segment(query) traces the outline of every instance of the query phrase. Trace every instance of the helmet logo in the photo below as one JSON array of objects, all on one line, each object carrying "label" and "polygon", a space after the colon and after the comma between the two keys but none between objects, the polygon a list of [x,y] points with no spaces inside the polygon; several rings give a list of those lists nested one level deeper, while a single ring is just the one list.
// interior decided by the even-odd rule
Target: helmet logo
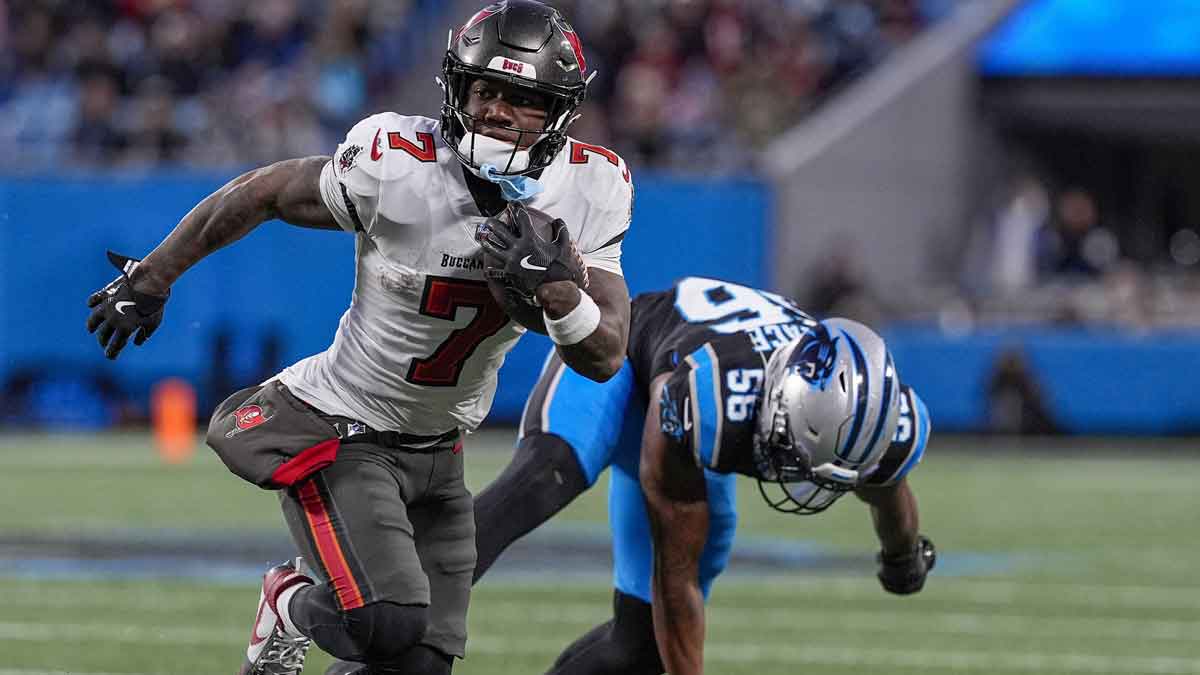
[{"label": "helmet logo", "polygon": [[810,333],[803,338],[789,360],[789,370],[798,375],[815,387],[823,389],[835,370],[838,338],[832,338],[824,328],[820,327],[814,333]]},{"label": "helmet logo", "polygon": [[488,69],[507,73],[511,73],[529,79],[536,79],[537,75],[536,67],[532,64],[521,61],[514,60],[501,56],[495,56],[488,62]]},{"label": "helmet logo", "polygon": [[578,64],[580,73],[586,72],[586,64],[581,43],[579,38],[569,23],[563,18],[561,14],[555,11],[553,18],[554,23],[563,33],[574,54],[576,60]]}]

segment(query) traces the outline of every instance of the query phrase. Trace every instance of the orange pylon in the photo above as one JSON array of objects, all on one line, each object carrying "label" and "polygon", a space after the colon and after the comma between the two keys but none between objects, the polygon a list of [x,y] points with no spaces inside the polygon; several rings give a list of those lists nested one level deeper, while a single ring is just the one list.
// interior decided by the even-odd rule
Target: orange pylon
[{"label": "orange pylon", "polygon": [[196,429],[196,396],[194,388],[187,382],[178,378],[169,378],[159,382],[154,386],[151,397],[152,421],[156,445],[159,455],[165,462],[173,464],[183,463],[191,458],[195,451]]}]

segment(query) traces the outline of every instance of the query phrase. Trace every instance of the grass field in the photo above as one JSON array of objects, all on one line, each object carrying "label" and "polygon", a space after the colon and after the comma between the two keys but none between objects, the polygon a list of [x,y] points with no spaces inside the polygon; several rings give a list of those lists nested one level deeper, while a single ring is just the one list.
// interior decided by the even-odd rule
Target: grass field
[{"label": "grass field", "polygon": [[[865,509],[849,499],[825,515],[804,519],[776,514],[761,504],[751,482],[742,482],[740,546],[810,544],[826,552],[859,554],[862,560],[843,571],[822,568],[779,575],[739,574],[736,566],[718,583],[711,604],[707,654],[708,672],[734,675],[948,673],[1200,673],[1200,454],[1186,443],[1074,440],[1030,442],[1017,449],[1009,442],[935,436],[925,463],[912,477],[922,508],[923,528],[942,550],[938,569],[918,597],[898,598],[884,594],[869,573],[868,557],[876,549]],[[185,466],[161,465],[144,436],[0,436],[0,675],[131,673],[232,674],[245,641],[258,591],[253,572],[235,579],[77,577],[46,561],[43,573],[20,546],[21,538],[187,537],[261,534],[278,538],[282,525],[273,496],[234,479],[204,448]],[[565,643],[608,616],[609,590],[605,576],[561,574],[499,574],[480,585],[473,596],[468,659],[456,666],[457,675],[523,675],[542,673]],[[477,489],[505,463],[507,432],[474,436],[468,446],[469,481]],[[596,531],[604,522],[605,491],[597,488],[552,524],[557,532]],[[306,673],[321,673],[328,659],[315,652]]]}]

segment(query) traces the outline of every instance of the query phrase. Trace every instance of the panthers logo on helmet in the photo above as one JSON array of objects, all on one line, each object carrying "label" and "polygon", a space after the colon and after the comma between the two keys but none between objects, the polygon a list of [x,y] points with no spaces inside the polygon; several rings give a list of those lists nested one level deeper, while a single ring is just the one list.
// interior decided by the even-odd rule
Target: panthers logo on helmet
[{"label": "panthers logo on helmet", "polygon": [[836,364],[838,338],[831,337],[824,325],[820,325],[803,337],[790,358],[788,368],[814,386],[823,389],[834,372]]}]

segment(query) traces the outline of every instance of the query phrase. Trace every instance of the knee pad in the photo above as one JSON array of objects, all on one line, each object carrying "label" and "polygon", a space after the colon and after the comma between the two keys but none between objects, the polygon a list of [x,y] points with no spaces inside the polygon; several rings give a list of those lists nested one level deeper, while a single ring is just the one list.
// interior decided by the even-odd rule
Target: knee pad
[{"label": "knee pad", "polygon": [[404,605],[388,602],[377,602],[345,612],[344,619],[347,634],[355,648],[355,653],[351,660],[373,664],[378,663],[386,664],[397,660],[407,651],[414,647],[424,637],[429,619],[428,607],[419,605]]}]

